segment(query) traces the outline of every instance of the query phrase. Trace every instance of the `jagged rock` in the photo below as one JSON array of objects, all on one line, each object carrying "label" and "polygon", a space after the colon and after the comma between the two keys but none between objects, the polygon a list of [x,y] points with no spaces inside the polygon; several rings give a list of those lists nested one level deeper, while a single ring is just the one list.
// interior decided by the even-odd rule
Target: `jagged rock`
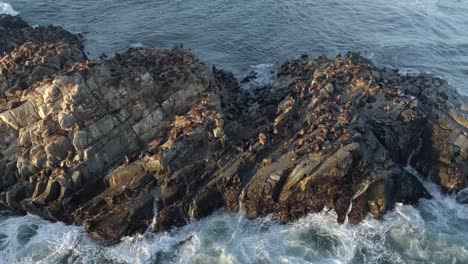
[{"label": "jagged rock", "polygon": [[0,25],[5,31],[0,39],[0,53],[5,53],[0,60],[0,95],[6,95],[12,97],[19,96],[23,90],[27,89],[32,84],[45,78],[50,78],[55,74],[68,68],[77,62],[83,62],[86,58],[80,36],[71,34],[60,27],[38,27],[34,28],[30,27],[18,17],[12,17],[8,15],[2,15],[0,18]]},{"label": "jagged rock", "polygon": [[[33,200],[33,202],[43,205],[45,205],[50,202],[58,198],[60,193],[60,185],[57,180],[53,179],[49,179],[44,191],[42,194],[36,196]],[[35,189],[39,192],[38,188]]]},{"label": "jagged rock", "polygon": [[458,193],[456,197],[456,201],[463,204],[468,204],[468,188],[464,189]]},{"label": "jagged rock", "polygon": [[0,53],[6,53],[10,52],[14,49],[19,47],[25,43],[30,41],[41,46],[41,45],[49,43],[53,44],[62,41],[72,44],[76,44],[83,48],[82,40],[82,36],[73,34],[65,30],[61,27],[52,26],[44,27],[31,27],[23,20],[20,17],[1,14],[0,17],[0,29],[2,33],[2,37],[0,39]]},{"label": "jagged rock", "polygon": [[[458,191],[468,186],[468,136],[466,124],[466,99],[441,80],[427,75],[408,77],[376,67],[358,54],[350,53],[332,60],[322,56],[314,59],[307,56],[288,61],[277,68],[271,87],[259,87],[246,92],[230,73],[203,64],[190,52],[181,48],[161,51],[139,48],[129,50],[110,59],[86,60],[80,38],[57,27],[31,28],[18,17],[0,16],[0,26],[9,30],[0,37],[0,50],[6,52],[0,60],[0,207],[21,213],[30,212],[51,220],[83,225],[91,237],[108,242],[118,241],[122,236],[145,231],[154,220],[153,230],[158,232],[202,218],[223,207],[231,211],[245,210],[247,216],[254,218],[272,214],[283,222],[292,221],[308,213],[330,208],[336,211],[339,222],[357,223],[369,214],[379,219],[398,202],[411,204],[430,196],[417,178],[406,170],[408,161],[422,174],[434,179],[447,191]],[[464,201],[464,191],[459,193],[459,201]]]},{"label": "jagged rock", "polygon": [[467,110],[462,107],[466,104],[467,98],[457,93],[446,81],[432,78],[426,75],[422,75],[413,79],[409,79],[402,81],[402,87],[425,103],[420,106],[426,114],[425,124],[421,130],[421,136],[422,144],[419,152],[411,162],[422,174],[427,176],[440,184],[442,188],[448,191],[460,191],[468,186],[468,178],[467,174],[468,168],[467,156],[468,143],[466,139],[468,135],[468,127],[465,121],[468,114]]}]

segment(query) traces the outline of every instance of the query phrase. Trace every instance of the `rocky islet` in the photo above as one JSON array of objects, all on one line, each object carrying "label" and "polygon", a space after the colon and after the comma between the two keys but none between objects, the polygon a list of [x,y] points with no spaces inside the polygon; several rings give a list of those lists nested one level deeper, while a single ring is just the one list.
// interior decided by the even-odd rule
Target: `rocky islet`
[{"label": "rocky islet", "polygon": [[271,85],[245,90],[229,72],[209,67],[200,61],[189,51],[180,47],[161,51],[134,47],[109,59],[89,60],[85,55],[81,38],[58,27],[30,27],[19,17],[0,15],[0,22],[0,139],[0,207],[19,213],[29,212],[51,220],[84,226],[91,237],[108,242],[117,241],[123,236],[145,231],[154,219],[154,231],[161,231],[202,218],[223,207],[231,211],[244,210],[249,217],[255,218],[271,214],[285,223],[311,212],[334,209],[340,222],[358,223],[369,213],[378,219],[396,203],[416,203],[419,198],[429,198],[429,194],[406,166],[411,166],[440,185],[445,191],[458,193],[458,202],[466,201],[468,181],[468,116],[467,98],[460,95],[443,80],[429,75],[401,76],[396,71],[378,68],[355,52],[331,59],[325,57],[292,59],[277,67]]}]

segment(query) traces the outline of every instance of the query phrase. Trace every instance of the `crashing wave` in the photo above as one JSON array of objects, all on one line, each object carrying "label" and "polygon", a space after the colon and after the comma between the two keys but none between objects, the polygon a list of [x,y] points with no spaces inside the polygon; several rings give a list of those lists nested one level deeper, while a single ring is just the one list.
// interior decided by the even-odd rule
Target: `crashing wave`
[{"label": "crashing wave", "polygon": [[468,219],[468,206],[456,203],[454,197],[440,193],[440,187],[424,180],[424,184],[431,193],[434,199],[423,199],[418,207],[399,204],[380,221],[369,217],[357,225],[335,223],[336,216],[333,211],[307,215],[294,223],[283,225],[269,217],[252,220],[247,219],[244,214],[219,211],[211,216],[178,229],[158,234],[147,233],[130,237],[124,237],[121,243],[106,247],[87,238],[82,227],[65,226],[61,223],[51,223],[31,215],[0,219],[0,259],[10,262],[26,263],[37,262],[44,263],[93,262],[140,263],[281,263],[406,263],[432,261],[439,263],[468,263],[467,230],[463,223]]},{"label": "crashing wave", "polygon": [[19,14],[19,12],[15,11],[10,4],[6,3],[0,2],[0,14],[6,14],[10,15],[15,16]]},{"label": "crashing wave", "polygon": [[144,47],[144,44],[143,44],[139,42],[137,43],[131,43],[130,46],[132,48],[140,48]]},{"label": "crashing wave", "polygon": [[242,83],[244,88],[248,89],[254,87],[259,87],[271,85],[273,81],[274,70],[275,65],[273,64],[261,64],[257,65],[253,65],[248,67],[247,71],[247,75],[243,78]]}]

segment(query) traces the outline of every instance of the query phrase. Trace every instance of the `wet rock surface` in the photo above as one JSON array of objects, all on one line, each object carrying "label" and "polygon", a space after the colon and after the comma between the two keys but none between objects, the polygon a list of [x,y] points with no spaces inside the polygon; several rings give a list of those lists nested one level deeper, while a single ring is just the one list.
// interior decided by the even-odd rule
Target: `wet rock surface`
[{"label": "wet rock surface", "polygon": [[[156,232],[183,225],[206,216],[223,207],[231,211],[244,210],[252,219],[270,214],[285,222],[294,220],[310,212],[334,209],[340,222],[358,223],[369,213],[379,219],[397,203],[414,203],[430,196],[417,178],[405,169],[409,162],[422,175],[426,175],[450,192],[458,192],[468,186],[468,154],[467,101],[443,80],[426,75],[414,77],[400,76],[395,71],[380,69],[358,54],[352,53],[332,59],[300,57],[277,67],[272,85],[244,90],[232,74],[203,64],[189,51],[178,47],[170,50],[132,49],[108,59],[87,60],[80,38],[57,27],[31,28],[21,18],[1,15],[0,23],[0,50],[4,53],[0,59],[0,207],[19,213],[29,212],[53,220],[84,226],[91,237],[108,242],[117,241],[123,236],[145,231],[150,226]],[[458,196],[464,201],[464,191]]]}]

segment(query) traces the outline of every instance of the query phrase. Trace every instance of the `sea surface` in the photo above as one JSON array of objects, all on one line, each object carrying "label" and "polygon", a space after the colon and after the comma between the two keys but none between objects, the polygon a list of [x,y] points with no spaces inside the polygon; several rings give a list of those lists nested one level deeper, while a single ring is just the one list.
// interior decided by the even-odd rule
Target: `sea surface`
[{"label": "sea surface", "polygon": [[290,0],[284,1],[270,0],[70,0],[7,0],[27,22],[33,25],[60,25],[73,32],[82,33],[85,37],[87,51],[90,57],[97,57],[104,53],[108,55],[125,50],[130,46],[141,46],[159,48],[169,48],[181,43],[192,50],[205,62],[231,71],[240,76],[249,66],[282,62],[287,59],[302,54],[334,56],[340,52],[357,51],[372,59],[380,66],[398,68],[404,73],[426,72],[442,77],[464,94],[468,96],[468,0]]},{"label": "sea surface", "polygon": [[[252,0],[153,0],[9,0],[9,4],[0,2],[0,13],[19,14],[32,25],[60,25],[70,31],[84,34],[87,53],[91,58],[123,51],[132,46],[141,46],[155,48],[169,48],[181,43],[192,50],[205,62],[229,70],[240,76],[253,69],[260,72],[261,81],[268,82],[269,71],[273,65],[302,54],[334,56],[349,50],[361,52],[381,66],[399,69],[404,74],[427,72],[446,79],[463,94],[468,95],[468,1],[464,0]],[[211,216],[170,232],[154,235],[150,228],[145,234],[124,238],[121,243],[106,247],[87,238],[83,228],[45,221],[33,215],[15,216],[0,212],[0,263],[266,263],[455,263],[468,264],[468,205],[457,204],[453,196],[442,194],[437,186],[419,176],[434,198],[421,200],[417,206],[398,205],[380,221],[368,218],[359,225],[337,224],[332,211],[309,215],[294,223],[281,225],[270,217],[248,221],[243,213],[231,213],[220,210]]]}]

